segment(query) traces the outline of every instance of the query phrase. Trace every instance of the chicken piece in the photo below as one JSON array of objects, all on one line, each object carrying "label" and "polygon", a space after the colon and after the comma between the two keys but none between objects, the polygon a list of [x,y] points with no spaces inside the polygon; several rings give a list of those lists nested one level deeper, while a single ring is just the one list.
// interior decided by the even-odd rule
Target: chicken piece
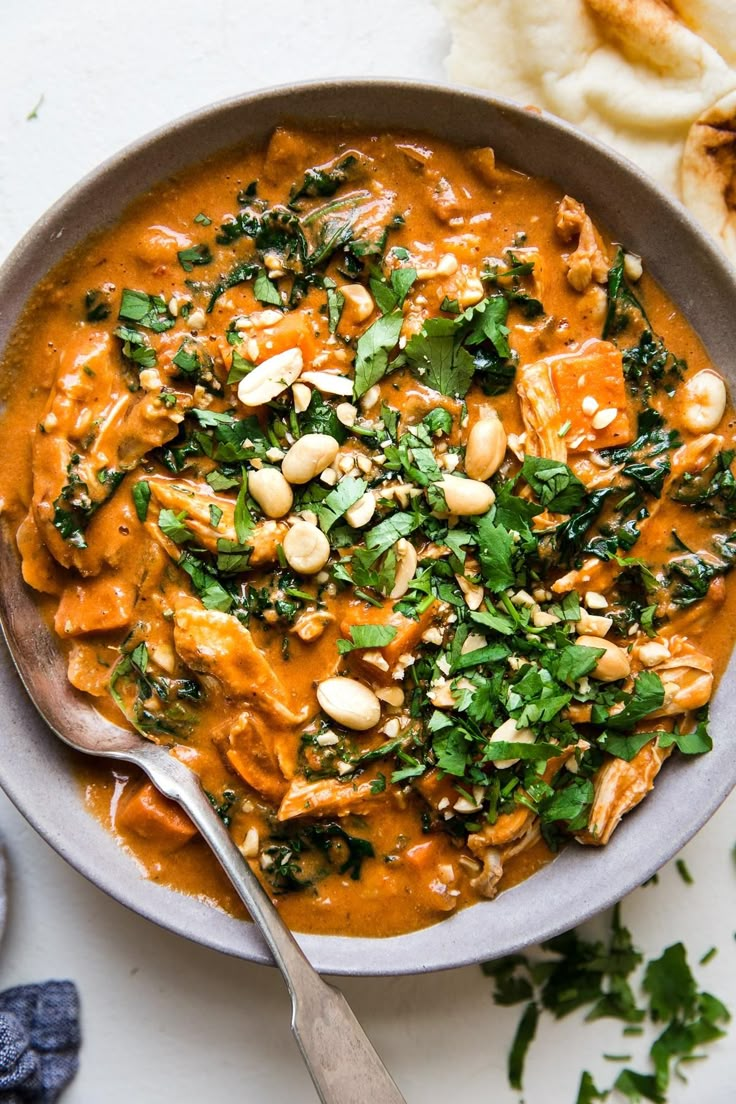
[{"label": "chicken piece", "polygon": [[362,602],[351,602],[348,612],[341,624],[341,633],[348,638],[352,626],[370,624],[386,625],[396,628],[396,635],[386,646],[368,652],[360,651],[351,652],[345,659],[352,672],[369,679],[373,682],[387,685],[391,683],[403,657],[411,657],[424,634],[442,614],[442,604],[435,601],[415,620],[395,611],[395,603],[389,600],[381,607],[368,606]]},{"label": "chicken piece", "polygon": [[705,470],[723,448],[724,439],[721,435],[710,433],[699,436],[676,450],[671,456],[671,478],[674,479],[685,474],[697,474]]},{"label": "chicken piece", "polygon": [[269,141],[262,172],[262,179],[270,185],[281,184],[282,178],[289,177],[296,179],[301,171],[309,165],[310,147],[302,132],[278,126],[273,132]]},{"label": "chicken piece", "polygon": [[146,228],[139,236],[137,242],[137,256],[155,271],[161,266],[177,262],[177,251],[185,250],[193,244],[191,237],[165,225],[155,224]]},{"label": "chicken piece", "polygon": [[[468,836],[467,843],[469,850],[483,862],[483,869],[470,883],[482,896],[490,898],[495,896],[505,863],[511,858],[533,846],[541,838],[538,818],[529,808],[519,807],[511,813],[500,815],[495,823],[485,825],[481,831]],[[578,748],[588,749],[589,744],[583,740],[563,749],[559,755],[547,761],[542,776],[543,781],[551,783],[567,761],[573,756]]]},{"label": "chicken piece", "polygon": [[67,672],[70,683],[76,688],[94,697],[105,697],[109,691],[110,674],[121,657],[118,647],[75,641],[70,648],[69,652]]},{"label": "chicken piece", "polygon": [[660,748],[653,739],[642,748],[630,762],[617,758],[609,759],[597,772],[594,781],[595,793],[586,829],[574,834],[579,843],[589,845],[605,845],[624,815],[636,807],[653,788],[655,778],[671,750]]},{"label": "chicken piece", "polygon": [[559,401],[552,382],[550,367],[547,361],[542,360],[518,369],[516,383],[524,425],[526,430],[526,452],[532,455],[563,462],[567,462],[567,448],[564,437],[559,434],[564,421],[561,415]]},{"label": "chicken piece", "polygon": [[178,605],[174,615],[174,642],[178,655],[192,669],[216,679],[228,700],[245,701],[264,719],[284,725],[298,725],[306,719],[307,707],[296,715],[286,703],[290,696],[263,655],[257,647],[249,630],[235,617],[221,611],[205,609],[198,601],[192,600]]},{"label": "chicken piece", "polygon": [[139,836],[154,843],[159,851],[169,854],[179,850],[193,839],[197,833],[195,826],[176,803],[162,796],[151,783],[146,781],[129,796],[124,797],[118,807],[115,819],[117,828],[133,832]]},{"label": "chicken piece", "polygon": [[[235,502],[230,498],[214,494],[207,484],[178,479],[173,480],[157,476],[148,480],[154,505],[172,510],[178,514],[186,512],[183,522],[202,547],[212,552],[218,552],[218,541],[222,539],[238,544],[234,521]],[[266,520],[257,523],[248,535],[248,545],[252,550],[248,566],[255,567],[278,562],[278,550],[289,527],[285,522]],[[178,559],[179,552],[178,546],[166,539],[152,516],[149,530],[156,539],[160,541],[174,559]],[[213,526],[210,510],[213,506],[222,511],[217,526]]]},{"label": "chicken piece", "polygon": [[480,854],[487,846],[499,847],[507,844],[523,835],[534,817],[534,813],[529,808],[521,807],[510,813],[500,815],[495,823],[485,825],[480,832],[472,833],[468,838],[468,846],[473,853]]},{"label": "chicken piece", "polygon": [[412,895],[420,900],[429,908],[444,913],[449,913],[457,907],[459,894],[451,892],[456,879],[454,865],[443,861],[442,843],[435,835],[409,848],[401,854],[401,863],[412,868],[418,876],[417,882],[412,888]]},{"label": "chicken piece", "polygon": [[114,494],[122,472],[132,469],[147,452],[174,437],[192,399],[187,393],[171,392],[176,401],[170,406],[160,401],[160,392],[131,391],[118,365],[118,357],[109,333],[84,331],[60,353],[56,381],[32,444],[33,482],[32,506],[40,536],[55,559],[65,567],[75,566],[82,574],[94,574],[89,562],[94,560],[83,535],[92,515]]},{"label": "chicken piece", "polygon": [[[281,801],[287,789],[287,780],[279,758],[273,725],[264,724],[258,717],[245,710],[229,729],[229,747],[225,754],[229,763],[250,786],[275,804]],[[294,773],[291,763],[290,777]],[[292,738],[296,750],[296,738]]]},{"label": "chicken piece", "polygon": [[594,556],[584,560],[580,569],[574,569],[562,576],[553,583],[550,589],[557,594],[563,594],[573,591],[580,593],[591,590],[604,594],[610,591],[616,576],[620,573],[621,569],[613,560],[603,561]]},{"label": "chicken piece", "polygon": [[483,182],[495,188],[500,184],[517,183],[522,175],[518,170],[506,169],[497,163],[494,149],[490,147],[480,147],[466,152],[467,162]]},{"label": "chicken piece", "polygon": [[377,800],[385,798],[383,794],[375,792],[372,783],[375,776],[372,772],[371,777],[364,775],[359,782],[347,779],[341,780],[330,778],[309,782],[302,778],[296,778],[292,780],[278,810],[278,820],[283,821],[305,816],[321,817],[338,816],[365,812]]},{"label": "chicken piece", "polygon": [[63,587],[62,573],[59,566],[40,539],[34,513],[31,509],[20,525],[16,534],[16,542],[21,558],[21,568],[24,581],[35,590],[48,594],[58,595]]},{"label": "chicken piece", "polygon": [[633,440],[632,424],[629,415],[621,352],[609,342],[594,340],[585,343],[578,353],[550,358],[550,369],[563,423],[570,426],[565,434],[565,443],[569,452],[586,452],[627,444]]},{"label": "chicken piece", "polygon": [[650,668],[662,681],[665,695],[663,707],[649,714],[649,718],[672,716],[696,710],[707,704],[712,695],[714,680],[712,658],[699,651],[682,636],[673,636],[669,642],[670,657]]},{"label": "chicken piece", "polygon": [[132,619],[137,596],[138,564],[134,561],[128,567],[127,578],[119,572],[106,572],[80,583],[72,582],[63,590],[54,620],[55,631],[62,638],[82,635],[95,632],[104,632],[125,627]]},{"label": "chicken piece", "polygon": [[457,800],[459,795],[452,776],[445,774],[434,768],[427,771],[414,781],[414,787],[433,809],[448,808]]},{"label": "chicken piece", "polygon": [[470,884],[480,895],[490,899],[496,896],[498,886],[503,874],[504,866],[510,859],[534,846],[540,839],[540,828],[537,820],[533,819],[522,834],[504,846],[499,847],[491,846],[479,853],[484,868],[476,877],[471,879]]},{"label": "chicken piece", "polygon": [[567,275],[568,282],[577,292],[583,292],[594,282],[602,285],[607,280],[610,263],[604,247],[583,205],[568,195],[559,204],[555,221],[555,227],[559,236],[563,242],[570,243],[576,236],[579,240],[575,251],[564,258],[568,270]]}]

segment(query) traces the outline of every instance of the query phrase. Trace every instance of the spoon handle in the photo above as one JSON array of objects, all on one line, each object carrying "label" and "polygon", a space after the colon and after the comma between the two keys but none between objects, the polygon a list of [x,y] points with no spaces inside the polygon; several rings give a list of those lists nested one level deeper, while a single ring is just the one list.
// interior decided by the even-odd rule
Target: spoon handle
[{"label": "spoon handle", "polygon": [[260,931],[287,984],[292,1004],[291,1027],[320,1099],[325,1104],[406,1104],[402,1096],[341,992],[324,981],[314,970],[248,864],[239,852],[225,826],[214,810],[193,772],[162,747],[151,744],[131,752],[127,757],[139,765],[158,789],[181,805],[214,853]]}]

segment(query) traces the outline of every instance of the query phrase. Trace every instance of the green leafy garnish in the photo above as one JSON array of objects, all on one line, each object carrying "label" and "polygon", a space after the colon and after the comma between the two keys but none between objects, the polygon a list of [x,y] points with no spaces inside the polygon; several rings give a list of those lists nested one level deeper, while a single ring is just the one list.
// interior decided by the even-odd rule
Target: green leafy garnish
[{"label": "green leafy garnish", "polygon": [[350,640],[342,639],[337,640],[337,649],[339,654],[346,654],[357,649],[380,649],[390,643],[396,636],[397,630],[394,626],[374,624],[367,624],[363,625],[355,625],[350,628]]}]

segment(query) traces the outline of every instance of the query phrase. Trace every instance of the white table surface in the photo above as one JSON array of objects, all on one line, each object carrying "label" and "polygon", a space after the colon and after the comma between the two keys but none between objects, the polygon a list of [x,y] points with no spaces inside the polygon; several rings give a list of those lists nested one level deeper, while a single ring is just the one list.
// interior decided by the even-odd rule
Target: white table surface
[{"label": "white table surface", "polygon": [[[2,55],[0,70],[0,259],[48,205],[94,165],[146,131],[205,103],[265,85],[321,76],[392,75],[441,79],[449,35],[430,0],[319,0],[282,0],[278,5],[232,0],[129,0],[125,4],[81,0],[0,0]],[[281,981],[272,971],[219,956],[154,927],[106,897],[55,856],[0,793],[0,827],[11,861],[9,924],[0,953],[0,986],[61,976],[75,979],[81,991],[84,1039],[79,1076],[64,1096],[64,1104],[194,1104],[206,1099],[263,1104],[299,1104],[315,1100],[289,1034],[287,1001]],[[490,983],[475,967],[418,978],[344,980],[340,983],[412,1104],[443,1104],[450,1097],[505,1104],[520,1099],[506,1084],[505,1061],[519,1011],[495,1008]],[[624,917],[649,956],[682,938],[694,963],[714,944],[720,954],[697,972],[704,985],[736,1008],[736,869],[730,853],[736,838],[736,801],[729,801],[684,852],[696,885],[685,886],[672,865],[661,872],[659,884],[637,890],[624,904]],[[645,1042],[623,1039],[615,1020],[585,1026],[574,1015],[561,1023],[543,1019],[526,1068],[525,1104],[573,1104],[581,1068],[589,1068],[603,1085],[612,1083],[618,1069],[600,1055],[632,1050],[634,1068],[644,1069]],[[671,1103],[726,1104],[736,1099],[736,1048],[730,1038],[711,1047],[708,1061],[690,1067],[690,1085],[672,1084]],[[37,119],[26,119],[43,93]]]}]

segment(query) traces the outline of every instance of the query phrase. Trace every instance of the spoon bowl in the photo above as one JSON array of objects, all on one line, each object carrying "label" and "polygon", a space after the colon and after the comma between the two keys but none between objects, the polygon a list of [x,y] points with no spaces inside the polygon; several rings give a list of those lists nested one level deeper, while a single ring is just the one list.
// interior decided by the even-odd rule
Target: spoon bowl
[{"label": "spoon bowl", "polygon": [[101,717],[68,680],[64,658],[23,582],[13,534],[4,523],[0,528],[0,624],[11,656],[31,701],[53,733],[71,747],[85,754],[128,762],[140,767],[160,792],[183,808],[208,844],[252,917],[274,962],[284,977],[292,1003],[291,1027],[322,1104],[360,1104],[368,1098],[376,1104],[405,1104],[404,1100],[341,993],[319,978],[230,836],[202,788],[196,775],[164,746],[149,741]]}]

